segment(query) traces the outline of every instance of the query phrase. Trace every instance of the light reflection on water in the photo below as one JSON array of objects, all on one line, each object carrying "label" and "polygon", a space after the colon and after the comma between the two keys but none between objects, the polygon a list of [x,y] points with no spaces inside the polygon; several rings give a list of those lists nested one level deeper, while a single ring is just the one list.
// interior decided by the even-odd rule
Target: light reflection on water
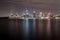
[{"label": "light reflection on water", "polygon": [[50,24],[50,19],[47,19],[47,35],[50,36],[50,33],[51,29],[50,31],[51,26],[50,28],[51,22]]},{"label": "light reflection on water", "polygon": [[[22,24],[23,24],[23,31],[25,32],[23,34],[24,35],[24,40],[29,40],[30,38],[29,37],[30,37],[30,33],[32,34],[32,36],[34,38],[36,37],[36,32],[38,29],[37,28],[38,26],[36,26],[36,24],[39,24],[40,26],[39,26],[40,28],[39,28],[40,29],[39,32],[40,32],[40,35],[39,36],[41,35],[41,32],[43,37],[43,34],[45,34],[46,36],[48,35],[49,36],[50,35],[50,32],[49,32],[51,30],[52,33],[54,33],[52,34],[54,36],[56,34],[58,36],[60,32],[59,29],[60,30],[59,27],[60,27],[60,21],[59,20],[54,21],[54,20],[41,20],[41,19],[39,20],[40,24],[38,22],[36,22],[36,19],[31,19],[31,21],[29,19],[23,19],[23,21],[22,21],[23,23]],[[11,32],[9,32],[14,34],[16,33],[17,34],[17,30],[19,29],[17,27],[18,27],[18,21],[12,21],[12,20],[10,21],[10,28],[12,29],[10,30]],[[32,32],[29,31],[32,29]],[[52,22],[54,22],[53,24]],[[21,27],[20,25],[19,27]],[[52,28],[50,29],[50,27]],[[51,21],[53,21],[51,22]],[[56,23],[54,24],[54,23]],[[50,24],[52,24],[50,25]],[[55,25],[55,24],[57,24]],[[32,25],[30,26],[30,25]],[[13,32],[13,31],[15,31]],[[44,32],[46,32],[44,33]],[[45,34],[45,33],[47,33]],[[32,21],[32,22],[31,21]],[[49,27],[49,28],[48,27]],[[52,30],[51,30],[52,29]],[[22,31],[22,30],[21,30]],[[46,35],[47,34],[47,35]],[[49,35],[48,34],[49,34]],[[54,34],[54,35],[53,34]]]},{"label": "light reflection on water", "polygon": [[24,31],[24,40],[29,40],[29,20],[28,19],[24,19],[23,23]]},{"label": "light reflection on water", "polygon": [[35,34],[36,30],[36,19],[33,19],[33,31]]},{"label": "light reflection on water", "polygon": [[[24,40],[29,40],[29,37],[32,37],[34,40],[36,36],[36,19],[34,19],[32,20],[32,25],[31,26],[28,25],[31,23],[31,21],[30,21],[31,19],[30,20],[29,19],[24,19],[24,21],[23,20]],[[33,29],[30,29],[30,27]],[[32,32],[29,31],[32,30]],[[32,35],[30,33],[32,33]],[[30,21],[30,22],[29,21]],[[32,27],[31,27],[32,26]]]},{"label": "light reflection on water", "polygon": [[36,35],[36,19],[33,19],[33,36],[35,39]]}]

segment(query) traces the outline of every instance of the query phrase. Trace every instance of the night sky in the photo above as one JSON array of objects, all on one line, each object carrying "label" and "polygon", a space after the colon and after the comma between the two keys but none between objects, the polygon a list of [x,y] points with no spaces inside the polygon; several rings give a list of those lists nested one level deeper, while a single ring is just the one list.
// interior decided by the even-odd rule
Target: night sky
[{"label": "night sky", "polygon": [[17,13],[21,14],[24,10],[28,9],[30,11],[36,10],[38,12],[39,11],[46,12],[50,11],[54,14],[59,14],[60,12],[60,0],[0,0],[0,17],[7,16],[11,13],[15,13],[13,14]]}]

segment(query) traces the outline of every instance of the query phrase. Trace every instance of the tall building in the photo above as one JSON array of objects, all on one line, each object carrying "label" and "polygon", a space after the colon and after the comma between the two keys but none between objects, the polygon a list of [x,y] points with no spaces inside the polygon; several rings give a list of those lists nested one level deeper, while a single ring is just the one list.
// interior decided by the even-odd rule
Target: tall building
[{"label": "tall building", "polygon": [[33,18],[36,18],[36,11],[33,11]]}]

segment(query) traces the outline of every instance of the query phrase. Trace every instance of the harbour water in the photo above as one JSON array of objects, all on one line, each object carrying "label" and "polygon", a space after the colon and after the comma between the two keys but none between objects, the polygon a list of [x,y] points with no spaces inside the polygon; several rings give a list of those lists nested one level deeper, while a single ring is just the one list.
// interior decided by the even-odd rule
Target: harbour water
[{"label": "harbour water", "polygon": [[45,19],[0,19],[0,32],[2,33],[0,33],[3,37],[8,36],[5,38],[15,39],[28,40],[33,40],[44,39],[48,39],[48,38],[52,39],[52,38],[56,39],[60,37],[60,20],[54,19],[49,20]]}]

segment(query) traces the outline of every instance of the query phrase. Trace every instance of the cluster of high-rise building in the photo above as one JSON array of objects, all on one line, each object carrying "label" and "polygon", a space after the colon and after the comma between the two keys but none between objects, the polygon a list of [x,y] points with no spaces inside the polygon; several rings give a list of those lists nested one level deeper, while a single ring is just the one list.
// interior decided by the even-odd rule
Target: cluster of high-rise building
[{"label": "cluster of high-rise building", "polygon": [[12,19],[23,19],[27,18],[31,19],[36,18],[36,19],[40,18],[43,19],[47,19],[51,18],[60,19],[59,16],[60,15],[52,15],[52,13],[48,12],[50,13],[44,13],[42,12],[36,13],[36,11],[33,11],[32,14],[27,11],[29,10],[25,10],[20,16],[17,12],[15,15],[12,13],[9,15],[9,18]]}]

